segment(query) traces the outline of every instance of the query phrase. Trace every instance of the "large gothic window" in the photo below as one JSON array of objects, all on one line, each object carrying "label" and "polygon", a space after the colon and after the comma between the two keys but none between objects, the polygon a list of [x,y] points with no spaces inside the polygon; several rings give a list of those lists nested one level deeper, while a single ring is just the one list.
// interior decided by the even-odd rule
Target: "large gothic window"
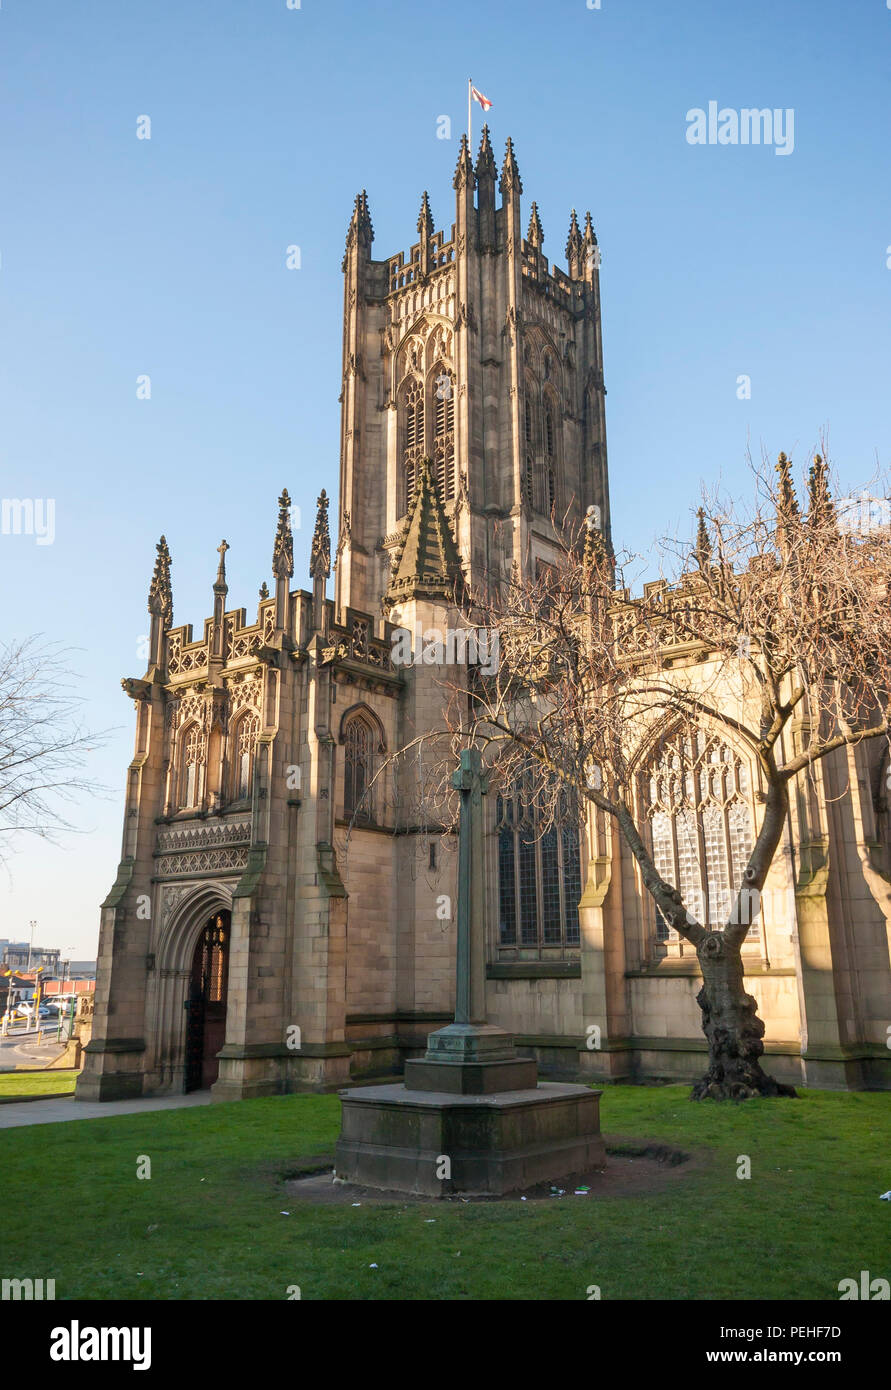
[{"label": "large gothic window", "polygon": [[[724,925],[734,905],[754,842],[749,773],[745,762],[717,737],[709,737],[701,731],[692,735],[678,733],[660,743],[641,782],[642,797],[649,824],[653,858],[660,875],[679,890],[686,905],[702,924],[714,929]],[[656,935],[659,940],[677,939],[656,909]]]},{"label": "large gothic window", "polygon": [[535,422],[534,417],[533,394],[536,388],[532,378],[526,378],[526,396],[524,404],[524,443],[525,451],[523,485],[525,498],[529,505],[534,505],[535,443]]},{"label": "large gothic window", "polygon": [[433,422],[433,436],[431,448],[434,481],[441,500],[445,502],[453,501],[455,494],[454,442],[454,376],[441,362],[431,372],[431,415]]},{"label": "large gothic window", "polygon": [[199,805],[201,794],[201,773],[204,760],[204,737],[197,722],[192,722],[183,729],[179,742],[179,772],[178,803],[179,809],[193,809]]},{"label": "large gothic window", "polygon": [[562,795],[557,819],[546,820],[530,779],[521,779],[513,796],[498,796],[496,806],[499,918],[498,947],[516,948],[527,956],[532,948],[548,955],[547,948],[578,947],[580,942],[578,906],[581,895],[580,820],[573,798]]},{"label": "large gothic window", "polygon": [[524,433],[524,472],[523,485],[526,500],[539,515],[551,516],[557,502],[557,488],[560,459],[560,413],[554,381],[554,364],[549,354],[544,359],[545,383],[543,387],[531,370],[526,372],[523,425]]},{"label": "large gothic window", "polygon": [[374,822],[374,799],[373,792],[375,732],[369,720],[358,714],[347,721],[343,731],[344,753],[344,818],[367,822]]},{"label": "large gothic window", "polygon": [[414,378],[407,382],[403,392],[402,415],[402,446],[405,511],[410,507],[416,487],[420,462],[425,450],[424,405],[424,394],[422,382]]},{"label": "large gothic window", "polygon": [[542,509],[550,516],[556,504],[557,450],[557,435],[556,412],[553,401],[548,395],[544,402],[544,463],[542,477],[541,495]]},{"label": "large gothic window", "polygon": [[434,483],[441,500],[446,503],[454,500],[456,493],[455,444],[455,380],[452,370],[439,359],[426,376],[426,387],[419,377],[411,376],[404,385],[401,398],[400,421],[403,476],[403,503],[406,512],[411,506],[417,484],[421,459],[426,456],[430,459]]},{"label": "large gothic window", "polygon": [[251,796],[253,767],[260,727],[259,715],[250,711],[242,715],[236,722],[233,738],[232,795],[235,800],[245,799]]}]

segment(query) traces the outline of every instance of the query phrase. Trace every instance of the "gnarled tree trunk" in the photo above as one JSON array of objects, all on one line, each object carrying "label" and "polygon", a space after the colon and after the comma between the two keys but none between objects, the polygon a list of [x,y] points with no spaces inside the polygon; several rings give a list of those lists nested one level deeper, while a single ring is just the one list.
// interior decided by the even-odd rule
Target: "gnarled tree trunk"
[{"label": "gnarled tree trunk", "polygon": [[707,1098],[741,1100],[757,1096],[796,1096],[794,1088],[776,1081],[762,1070],[764,1023],[758,1016],[756,999],[745,991],[740,945],[728,940],[724,931],[707,932],[698,945],[697,952],[703,976],[703,985],[697,997],[703,1020],[703,1027],[709,1046],[709,1070],[694,1086],[690,1099],[698,1100]]}]

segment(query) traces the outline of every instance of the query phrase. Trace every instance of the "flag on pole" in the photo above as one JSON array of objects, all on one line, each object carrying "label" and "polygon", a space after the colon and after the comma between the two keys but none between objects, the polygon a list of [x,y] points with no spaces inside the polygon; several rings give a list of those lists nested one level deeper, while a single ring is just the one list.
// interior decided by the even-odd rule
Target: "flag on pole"
[{"label": "flag on pole", "polygon": [[477,101],[485,113],[489,110],[493,103],[477,89],[471,85],[471,94],[473,99]]}]

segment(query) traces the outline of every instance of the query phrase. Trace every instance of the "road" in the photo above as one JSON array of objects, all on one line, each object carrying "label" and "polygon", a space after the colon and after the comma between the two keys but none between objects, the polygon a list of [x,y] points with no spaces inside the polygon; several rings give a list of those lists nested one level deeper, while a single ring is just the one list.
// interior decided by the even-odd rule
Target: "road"
[{"label": "road", "polygon": [[33,1029],[26,1033],[16,1033],[0,1039],[0,1071],[22,1068],[36,1068],[49,1066],[65,1047],[56,1040],[56,1030],[43,1029],[45,1041],[37,1043],[38,1031]]}]

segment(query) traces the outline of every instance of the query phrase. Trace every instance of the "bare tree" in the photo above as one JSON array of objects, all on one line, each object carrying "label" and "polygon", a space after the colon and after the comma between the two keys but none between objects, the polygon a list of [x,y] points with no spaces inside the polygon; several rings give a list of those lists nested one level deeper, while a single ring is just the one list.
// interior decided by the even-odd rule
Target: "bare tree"
[{"label": "bare tree", "polygon": [[[709,1050],[709,1069],[693,1090],[694,1098],[795,1094],[762,1071],[764,1025],[745,986],[741,948],[760,908],[760,895],[787,823],[790,784],[835,749],[889,735],[891,672],[891,538],[888,527],[855,529],[841,521],[829,492],[827,465],[818,454],[809,473],[807,513],[798,508],[789,461],[781,454],[776,481],[763,466],[756,472],[756,495],[751,508],[705,500],[695,545],[662,544],[667,578],[645,586],[641,599],[616,588],[616,562],[592,522],[565,536],[559,563],[534,580],[500,577],[486,599],[477,595],[474,619],[500,636],[498,673],[452,684],[448,723],[454,743],[471,740],[482,746],[500,786],[534,778],[533,796],[554,816],[568,793],[615,819],[664,922],[695,948],[704,981],[698,999]],[[714,924],[657,869],[646,823],[633,792],[646,758],[670,743],[681,785],[704,748],[703,740],[722,735],[746,746],[757,770],[762,811],[744,871],[724,920]]]},{"label": "bare tree", "polygon": [[54,841],[61,832],[76,829],[64,814],[64,807],[86,794],[94,795],[102,789],[84,772],[89,755],[105,738],[83,728],[79,721],[81,701],[73,691],[66,651],[33,637],[0,647],[0,861],[6,861],[18,836],[30,835]]}]

